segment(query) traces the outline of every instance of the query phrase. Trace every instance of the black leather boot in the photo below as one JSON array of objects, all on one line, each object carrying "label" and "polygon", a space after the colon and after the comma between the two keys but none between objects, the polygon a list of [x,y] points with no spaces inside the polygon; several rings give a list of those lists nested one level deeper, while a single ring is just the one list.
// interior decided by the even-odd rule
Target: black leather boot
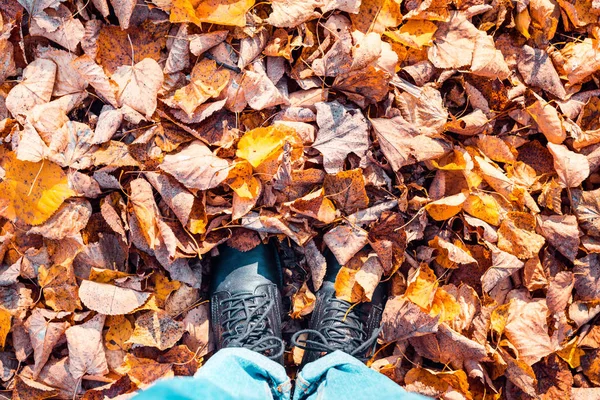
[{"label": "black leather boot", "polygon": [[224,245],[219,248],[220,255],[212,260],[211,303],[211,323],[217,349],[228,347],[243,347],[260,353],[278,362],[283,364],[284,344],[281,337],[282,310],[280,288],[282,284],[282,271],[276,247],[272,244],[262,244],[247,252],[242,252]]},{"label": "black leather boot", "polygon": [[[309,329],[302,330],[295,333],[292,338],[292,345],[297,346],[305,350],[302,365],[315,360],[324,355],[336,350],[340,350],[349,354],[364,362],[374,353],[385,300],[385,290],[382,283],[377,287],[370,303],[353,304],[336,298],[334,284],[337,274],[341,267],[331,252],[327,252],[325,256],[327,261],[327,273],[322,286],[316,293],[316,301],[309,325]],[[308,337],[303,341],[298,338],[305,332]]]}]

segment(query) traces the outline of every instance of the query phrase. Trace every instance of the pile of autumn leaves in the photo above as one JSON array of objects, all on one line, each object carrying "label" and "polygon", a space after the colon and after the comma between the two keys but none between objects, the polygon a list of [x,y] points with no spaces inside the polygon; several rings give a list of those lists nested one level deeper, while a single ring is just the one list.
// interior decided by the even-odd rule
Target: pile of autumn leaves
[{"label": "pile of autumn leaves", "polygon": [[[384,312],[380,351],[368,364],[410,390],[443,399],[600,398],[600,217],[600,106],[597,71],[600,67],[599,6],[593,1],[537,0],[518,2],[354,0],[278,0],[257,4],[252,0],[193,2],[186,0],[91,0],[5,0],[0,14],[0,250],[0,382],[16,399],[71,398],[101,399],[131,393],[161,377],[193,374],[211,352],[205,282],[211,271],[207,261],[220,243],[246,251],[271,236],[291,245],[298,259],[287,266],[285,294],[291,298],[286,335],[307,319],[327,270],[323,252],[328,248],[343,266],[335,281],[337,296],[352,302],[369,301],[379,281],[386,281],[391,295]],[[294,348],[286,358],[287,365],[298,363],[302,353]]]}]

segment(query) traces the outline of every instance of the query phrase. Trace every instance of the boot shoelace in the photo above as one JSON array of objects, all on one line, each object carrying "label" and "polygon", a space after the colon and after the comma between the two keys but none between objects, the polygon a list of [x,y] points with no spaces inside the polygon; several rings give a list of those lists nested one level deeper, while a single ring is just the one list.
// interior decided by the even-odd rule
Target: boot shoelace
[{"label": "boot shoelace", "polygon": [[282,340],[274,335],[267,318],[268,314],[275,305],[274,301],[265,294],[241,293],[237,293],[219,303],[223,306],[222,313],[224,317],[222,324],[225,330],[223,334],[223,347],[243,347],[261,353],[274,360],[282,356],[284,351],[284,345]]},{"label": "boot shoelace", "polygon": [[[336,350],[341,350],[363,361],[367,359],[362,355],[371,347],[375,348],[377,338],[381,329],[376,329],[369,337],[364,324],[360,321],[362,312],[354,307],[349,302],[334,298],[327,299],[327,305],[323,313],[328,316],[321,321],[322,328],[318,330],[312,329],[306,329],[296,332],[291,339],[292,345],[308,351],[330,353]],[[299,340],[300,335],[307,334],[306,340]]]}]

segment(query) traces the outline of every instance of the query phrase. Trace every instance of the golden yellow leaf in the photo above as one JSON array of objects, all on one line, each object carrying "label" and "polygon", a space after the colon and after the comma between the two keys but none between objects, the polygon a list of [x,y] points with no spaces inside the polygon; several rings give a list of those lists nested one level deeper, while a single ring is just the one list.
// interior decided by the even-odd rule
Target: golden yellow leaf
[{"label": "golden yellow leaf", "polygon": [[438,254],[436,258],[436,262],[445,268],[452,269],[458,268],[461,265],[478,263],[470,254],[468,250],[460,240],[455,240],[453,244],[437,236],[428,242],[429,246],[437,250]]},{"label": "golden yellow leaf", "polygon": [[173,291],[177,290],[181,286],[181,282],[177,281],[170,281],[167,277],[160,273],[154,273],[153,277],[155,288],[155,295],[156,299],[159,304],[164,305],[166,300]]},{"label": "golden yellow leaf", "polygon": [[95,282],[100,283],[113,283],[115,279],[126,277],[131,275],[124,272],[116,270],[99,268],[92,267],[90,271],[89,277],[88,279]]},{"label": "golden yellow leaf", "polygon": [[66,175],[59,166],[46,160],[36,163],[17,160],[15,154],[0,146],[0,168],[5,171],[3,179],[0,183],[0,215],[13,221],[17,220],[32,225],[38,225],[46,221],[59,207],[67,198],[75,195],[74,191],[70,189]]},{"label": "golden yellow leaf", "polygon": [[496,333],[498,338],[502,335],[506,326],[510,304],[511,303],[507,303],[497,307],[493,310],[490,319],[490,327],[491,331]]},{"label": "golden yellow leaf", "polygon": [[294,129],[281,124],[273,126],[256,128],[245,133],[239,141],[236,156],[247,160],[255,169],[265,162],[279,157],[283,151],[283,147],[286,141],[294,145],[302,142]]},{"label": "golden yellow leaf", "polygon": [[433,36],[438,26],[429,21],[423,20],[409,20],[396,31],[386,31],[384,34],[393,40],[411,48],[420,49],[426,46],[431,46],[433,42]]},{"label": "golden yellow leaf", "polygon": [[227,85],[229,81],[230,75],[229,71],[218,67],[214,60],[204,59],[195,65],[192,71],[189,84],[177,90],[173,96],[173,103],[187,113],[190,118],[192,118],[195,110],[202,104],[211,98],[217,97]]},{"label": "golden yellow leaf", "polygon": [[438,281],[432,269],[426,264],[424,263],[420,265],[419,270],[415,277],[410,281],[405,293],[406,298],[407,298],[415,304],[426,310],[429,310],[438,287]]},{"label": "golden yellow leaf", "polygon": [[492,225],[497,226],[500,224],[500,206],[496,200],[492,195],[484,193],[477,193],[475,194],[470,194],[462,206],[464,211],[471,215],[484,221]]},{"label": "golden yellow leaf", "polygon": [[253,175],[252,167],[245,159],[238,162],[230,169],[228,177],[225,181],[238,196],[244,198],[255,198],[260,190],[260,183]]},{"label": "golden yellow leaf", "polygon": [[529,33],[529,29],[531,22],[531,18],[529,12],[526,7],[523,11],[516,13],[515,20],[515,24],[517,29],[524,37],[528,39],[531,37]]},{"label": "golden yellow leaf", "polygon": [[358,14],[350,14],[353,27],[358,30],[364,33],[372,32],[379,33],[383,33],[387,28],[394,27],[400,24],[402,17],[400,9],[400,0],[362,0]]},{"label": "golden yellow leaf", "polygon": [[203,23],[208,23],[242,27],[246,25],[246,14],[250,8],[254,5],[255,0],[174,0],[171,10],[170,21],[174,23],[189,22],[193,23],[199,26]]},{"label": "golden yellow leaf", "polygon": [[566,346],[556,352],[557,355],[569,364],[570,367],[574,369],[579,367],[581,363],[580,359],[585,353],[582,349],[577,346],[580,338],[576,335],[573,339],[568,342]]},{"label": "golden yellow leaf", "polygon": [[440,315],[439,322],[451,321],[460,314],[461,308],[456,299],[453,295],[441,288],[437,288],[433,301],[430,308],[429,313],[432,316]]},{"label": "golden yellow leaf", "polygon": [[343,300],[354,303],[360,301],[362,297],[362,290],[360,286],[356,284],[356,274],[358,270],[346,267],[342,267],[338,273],[335,280],[334,287],[336,291],[336,297]]},{"label": "golden yellow leaf", "polygon": [[315,303],[316,297],[310,290],[305,281],[302,286],[292,297],[292,308],[291,317],[297,319],[301,318],[309,314],[313,311]]},{"label": "golden yellow leaf", "polygon": [[459,213],[462,209],[463,204],[467,198],[467,193],[458,193],[458,194],[450,196],[437,200],[426,205],[425,208],[426,210],[433,219],[437,221],[443,221],[448,219]]},{"label": "golden yellow leaf", "polygon": [[11,328],[11,314],[7,311],[1,308],[0,309],[0,348],[3,348],[5,344],[6,338]]},{"label": "golden yellow leaf", "polygon": [[134,330],[133,325],[128,318],[120,314],[115,316],[108,316],[105,325],[109,328],[105,333],[104,340],[106,348],[110,350],[128,350],[132,345],[126,342],[131,336]]}]

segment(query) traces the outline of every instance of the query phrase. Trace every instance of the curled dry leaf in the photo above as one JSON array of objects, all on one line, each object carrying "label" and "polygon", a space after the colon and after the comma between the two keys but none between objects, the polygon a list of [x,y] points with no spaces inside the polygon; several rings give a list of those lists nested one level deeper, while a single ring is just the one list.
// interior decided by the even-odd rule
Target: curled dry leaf
[{"label": "curled dry leaf", "polygon": [[332,229],[324,235],[323,239],[327,246],[335,256],[337,260],[341,265],[345,265],[354,255],[366,245],[368,241],[367,232],[359,228],[348,225],[339,225]]}]

